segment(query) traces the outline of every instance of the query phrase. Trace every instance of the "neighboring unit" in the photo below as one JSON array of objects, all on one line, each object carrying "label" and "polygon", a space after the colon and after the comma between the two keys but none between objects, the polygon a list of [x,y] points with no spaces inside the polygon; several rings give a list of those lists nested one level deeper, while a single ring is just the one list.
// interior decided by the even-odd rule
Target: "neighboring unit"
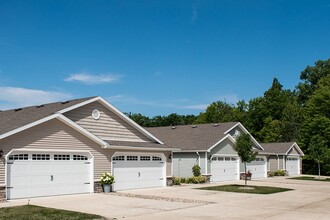
[{"label": "neighboring unit", "polygon": [[302,166],[302,156],[304,156],[304,154],[296,142],[286,142],[282,143],[263,143],[261,144],[264,149],[264,151],[263,152],[259,152],[259,154],[267,156],[267,161],[268,163],[267,170],[273,172],[277,170],[286,170],[288,173],[288,175],[297,175],[301,174]]},{"label": "neighboring unit", "polygon": [[[172,160],[173,166],[173,176],[188,177],[192,176],[192,166],[196,164],[200,166],[203,175],[210,175],[213,182],[239,180],[241,172],[244,172],[244,166],[240,161],[237,153],[234,148],[236,138],[242,133],[250,134],[241,123],[235,122],[231,122],[227,123],[190,125],[166,127],[158,127],[146,128],[148,131],[156,136],[168,146],[182,149],[178,151],[173,151],[173,156]],[[267,178],[267,169],[266,156],[259,154],[255,161],[248,164],[248,169],[251,170],[253,179],[263,178]],[[250,135],[253,144],[253,148],[257,151],[263,151],[262,146]]]},{"label": "neighboring unit", "polygon": [[32,197],[94,192],[96,188],[100,187],[99,181],[102,172],[111,172],[115,177],[114,190],[122,190],[129,189],[166,186],[167,178],[171,176],[171,161],[170,157],[172,149],[167,147],[157,138],[134,122],[101,97],[93,97],[59,102],[4,111],[0,111],[0,152],[2,152],[0,164],[0,186],[5,190],[7,199],[28,198]]}]

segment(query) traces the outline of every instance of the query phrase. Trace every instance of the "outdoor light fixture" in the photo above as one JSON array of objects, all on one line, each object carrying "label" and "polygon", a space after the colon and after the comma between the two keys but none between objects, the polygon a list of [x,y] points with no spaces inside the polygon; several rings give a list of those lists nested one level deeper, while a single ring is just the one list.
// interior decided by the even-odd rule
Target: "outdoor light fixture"
[{"label": "outdoor light fixture", "polygon": [[0,157],[2,157],[4,152],[3,151],[1,148],[0,153]]}]

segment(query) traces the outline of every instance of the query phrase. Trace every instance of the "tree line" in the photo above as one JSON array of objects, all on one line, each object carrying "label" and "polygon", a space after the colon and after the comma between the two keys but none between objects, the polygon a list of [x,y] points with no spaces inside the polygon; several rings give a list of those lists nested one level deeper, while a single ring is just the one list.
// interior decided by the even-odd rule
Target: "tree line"
[{"label": "tree line", "polygon": [[138,113],[127,113],[128,116],[140,125],[147,127],[210,123],[232,122],[234,121],[241,122],[259,142],[285,142],[296,141],[305,153],[303,172],[308,173],[316,173],[317,169],[317,164],[322,166],[322,174],[326,175],[330,175],[330,59],[317,61],[313,66],[307,66],[300,74],[300,81],[293,90],[283,88],[282,84],[275,77],[269,89],[265,91],[263,95],[252,99],[248,101],[241,100],[234,104],[230,104],[223,101],[217,101],[210,104],[205,111],[197,115],[180,115],[175,113],[165,116],[158,116],[150,117],[144,116]]}]

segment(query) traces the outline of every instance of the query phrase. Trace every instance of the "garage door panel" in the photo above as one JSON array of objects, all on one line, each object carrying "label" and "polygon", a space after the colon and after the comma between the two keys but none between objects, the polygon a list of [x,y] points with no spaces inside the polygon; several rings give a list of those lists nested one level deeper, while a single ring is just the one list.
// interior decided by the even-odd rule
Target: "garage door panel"
[{"label": "garage door panel", "polygon": [[[38,158],[33,156],[38,154],[29,155],[29,160],[19,161],[8,162],[7,167],[7,186],[9,186],[7,197],[9,199],[24,198],[44,196],[58,195],[78,193],[87,193],[91,191],[90,183],[92,178],[91,171],[91,164],[85,161],[75,160],[72,159],[72,155],[66,154],[71,156],[69,160],[53,160],[53,154],[49,154],[49,160],[38,160]],[[31,158],[35,158],[32,161]]]},{"label": "garage door panel", "polygon": [[267,176],[267,164],[265,158],[257,157],[256,160],[253,161],[247,164],[247,170],[251,172],[252,174],[252,179],[257,179],[266,178]]},{"label": "garage door panel", "polygon": [[221,156],[218,157],[214,157],[212,160],[211,167],[212,181],[216,182],[225,181],[231,181],[238,180],[238,161],[236,157],[226,157],[226,161],[224,156],[219,157]]},{"label": "garage door panel", "polygon": [[[118,161],[113,161],[113,174],[115,178],[114,189],[116,191],[120,190],[135,189],[142,188],[159,187],[164,186],[166,180],[164,176],[165,175],[164,168],[165,170],[164,162],[160,161],[152,161],[153,157],[151,155],[135,156],[127,156],[124,154],[118,155],[114,158],[120,158],[124,160]],[[135,160],[127,160],[127,158]]]}]

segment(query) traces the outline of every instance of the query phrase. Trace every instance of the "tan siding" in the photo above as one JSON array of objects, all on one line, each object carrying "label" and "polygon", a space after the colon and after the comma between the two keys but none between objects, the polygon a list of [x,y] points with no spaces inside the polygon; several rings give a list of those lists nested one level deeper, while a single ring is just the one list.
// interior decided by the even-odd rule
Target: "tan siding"
[{"label": "tan siding", "polygon": [[[116,114],[109,110],[101,104],[97,102],[94,102],[89,104],[68,112],[64,114],[64,115],[72,120],[82,127],[104,140],[111,140],[134,141],[151,141],[146,136],[119,117]],[[98,109],[101,114],[100,119],[96,120],[91,116],[93,109]]]},{"label": "tan siding", "polygon": [[[97,144],[75,130],[61,122],[56,119],[52,120],[36,126],[30,129],[4,139],[0,141],[0,146],[6,155],[10,150],[14,148],[29,149],[50,149],[83,150],[87,150],[91,152],[94,157],[94,178],[99,179],[102,172],[111,172],[111,165],[110,158],[111,158],[109,150],[103,149]],[[4,160],[2,157],[0,167],[0,184],[5,184]]]},{"label": "tan siding", "polygon": [[279,156],[279,169],[285,169],[285,164],[283,167],[283,164],[284,156]]},{"label": "tan siding", "polygon": [[294,148],[296,147],[293,147],[289,153],[289,155],[299,155],[298,151]]},{"label": "tan siding", "polygon": [[270,167],[270,171],[274,172],[274,171],[278,170],[278,161],[277,156],[273,155],[272,154],[269,158]]}]

